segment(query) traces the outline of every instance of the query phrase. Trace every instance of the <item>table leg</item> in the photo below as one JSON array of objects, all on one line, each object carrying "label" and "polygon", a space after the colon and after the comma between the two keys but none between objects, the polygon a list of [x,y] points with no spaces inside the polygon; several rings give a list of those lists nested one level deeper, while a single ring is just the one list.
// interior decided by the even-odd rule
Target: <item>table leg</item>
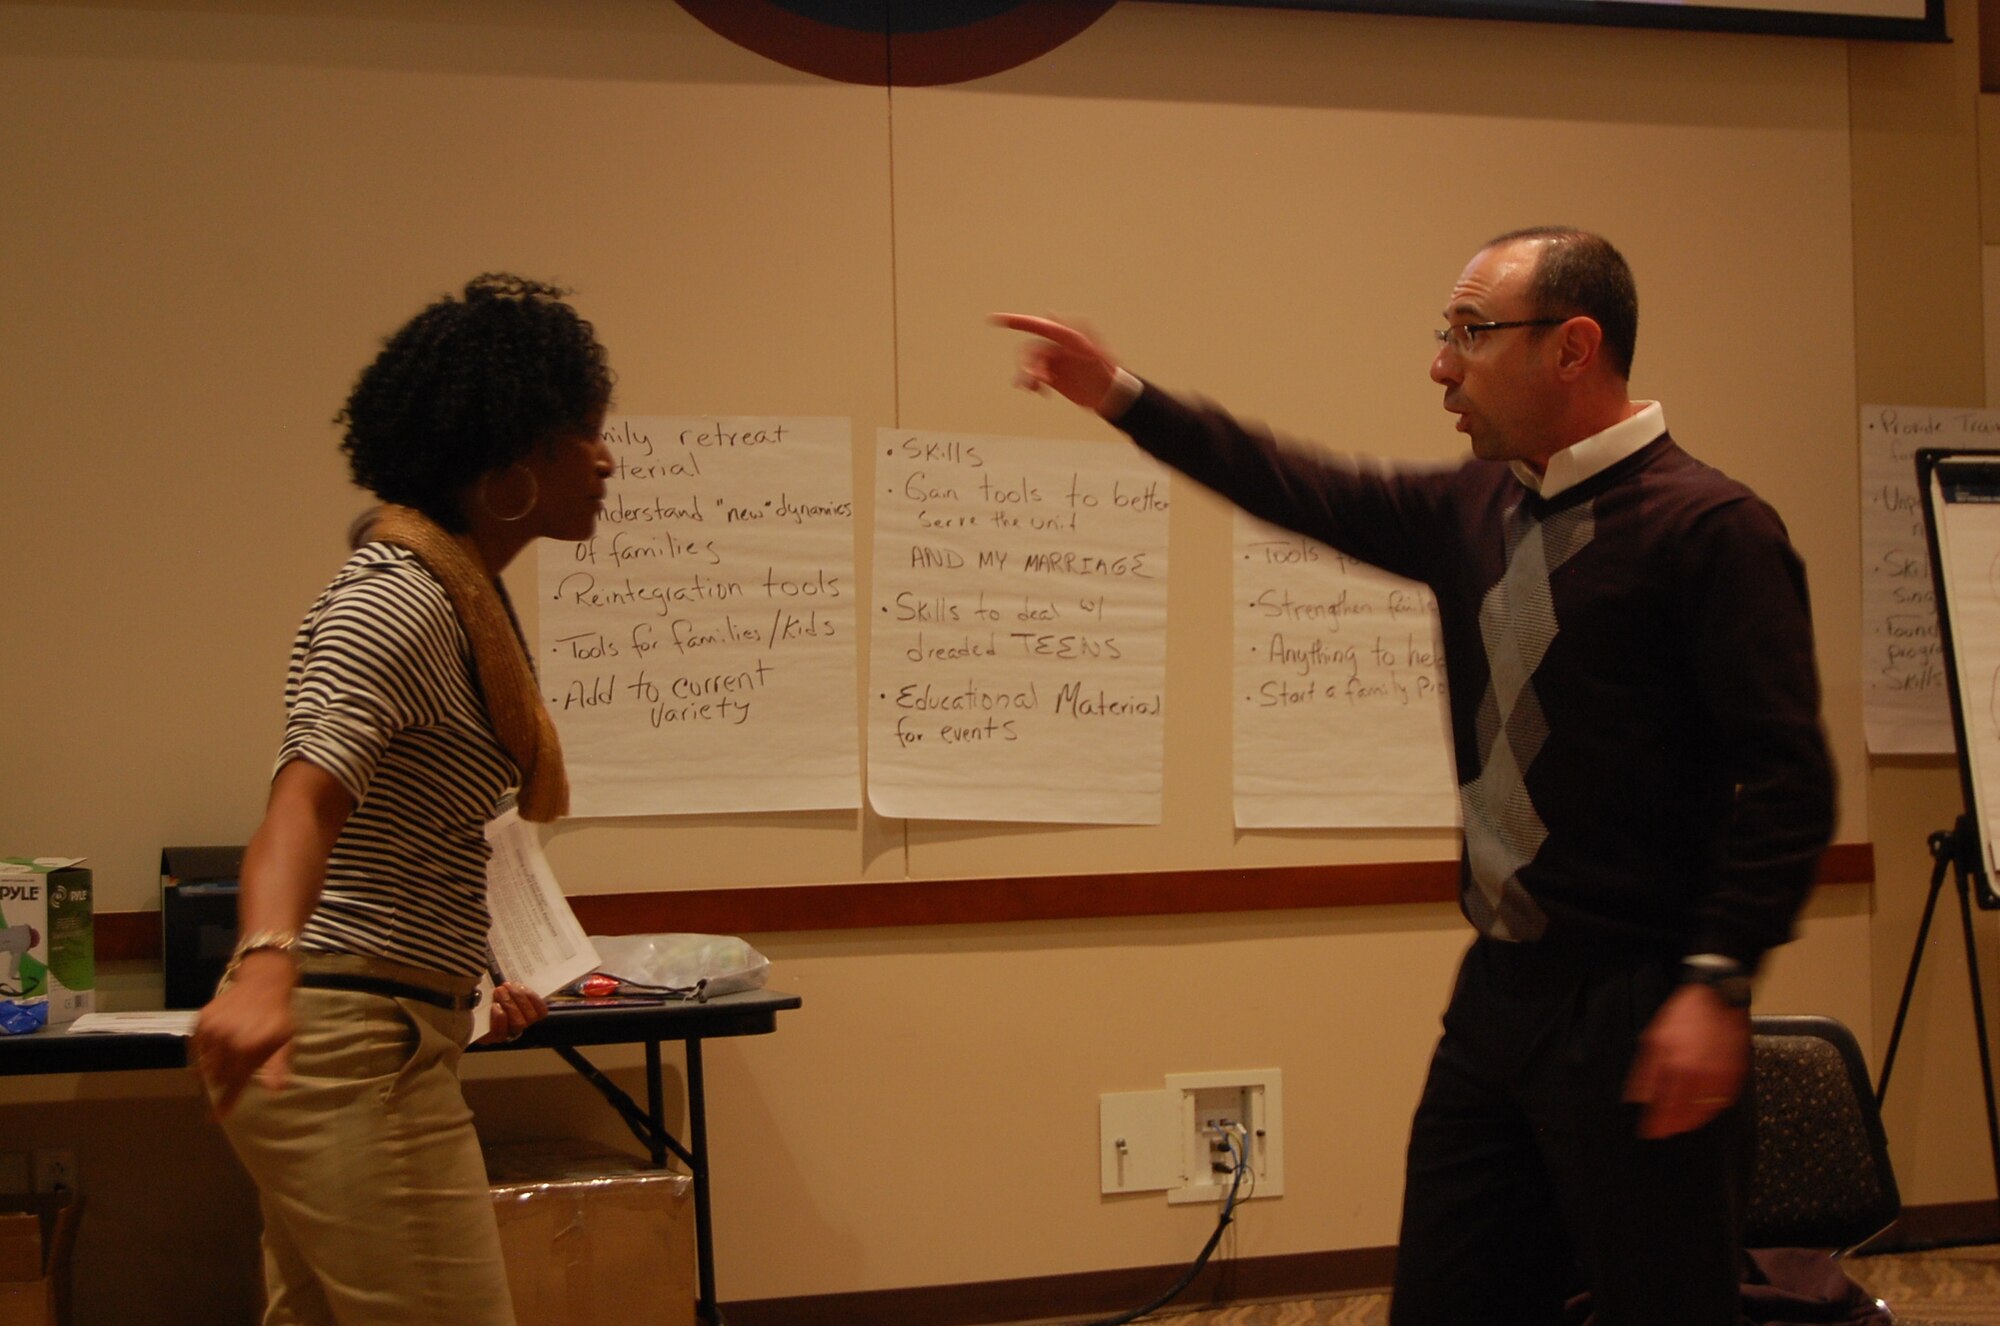
[{"label": "table leg", "polygon": [[550,1047],[595,1087],[648,1151],[656,1167],[665,1168],[665,1153],[670,1152],[688,1165],[691,1173],[695,1167],[691,1152],[665,1129],[663,1112],[659,1097],[658,1045],[650,1042],[649,1066],[653,1071],[649,1095],[650,1111],[644,1111],[619,1087],[572,1047],[565,1045]]},{"label": "table leg", "polygon": [[710,1211],[709,1164],[701,1039],[691,1038],[685,1042],[690,1147],[694,1160],[692,1164],[696,1219],[698,1312],[702,1319],[714,1326],[725,1326],[716,1297]]},{"label": "table leg", "polygon": [[667,1152],[663,1104],[661,1047],[657,1039],[645,1042],[648,1113],[653,1125],[653,1135],[650,1141],[651,1160],[655,1168],[665,1168]]}]

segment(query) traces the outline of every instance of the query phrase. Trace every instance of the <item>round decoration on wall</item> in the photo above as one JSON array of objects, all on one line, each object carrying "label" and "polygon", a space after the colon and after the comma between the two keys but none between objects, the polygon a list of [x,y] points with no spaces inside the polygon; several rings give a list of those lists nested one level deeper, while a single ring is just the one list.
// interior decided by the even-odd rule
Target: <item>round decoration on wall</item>
[{"label": "round decoration on wall", "polygon": [[883,86],[931,86],[968,81],[1017,67],[1063,45],[1106,13],[1116,0],[677,0],[683,9],[716,33],[746,49],[794,69],[843,82]]}]

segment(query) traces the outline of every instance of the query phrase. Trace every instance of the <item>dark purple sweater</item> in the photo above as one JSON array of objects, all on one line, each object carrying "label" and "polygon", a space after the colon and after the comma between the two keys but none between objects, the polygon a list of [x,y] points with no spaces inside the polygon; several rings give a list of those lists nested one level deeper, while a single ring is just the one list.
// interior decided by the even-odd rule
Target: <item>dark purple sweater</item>
[{"label": "dark purple sweater", "polygon": [[1262,518],[1432,588],[1439,604],[1465,835],[1461,903],[1476,927],[1497,938],[1662,954],[1724,953],[1754,969],[1766,950],[1788,939],[1834,825],[1834,775],[1819,720],[1820,700],[1804,571],[1775,512],[1747,488],[1686,454],[1666,435],[1547,502],[1524,487],[1505,464],[1473,460],[1445,469],[1370,469],[1243,425],[1216,407],[1182,401],[1150,385],[1116,424],[1148,451]]}]

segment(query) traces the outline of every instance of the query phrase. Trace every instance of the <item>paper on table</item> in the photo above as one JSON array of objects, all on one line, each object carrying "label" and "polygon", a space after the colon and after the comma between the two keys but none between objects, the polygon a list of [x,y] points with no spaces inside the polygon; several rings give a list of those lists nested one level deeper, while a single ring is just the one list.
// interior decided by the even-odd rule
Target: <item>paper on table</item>
[{"label": "paper on table", "polygon": [[1427,587],[1386,574],[1316,542],[1237,512],[1235,527],[1235,822],[1243,828],[1452,826],[1458,818],[1434,599]]},{"label": "paper on table", "polygon": [[878,433],[869,710],[868,799],[880,815],[895,818],[1147,824],[1161,821],[1169,474],[1134,448],[1100,442],[1057,442],[884,429]]},{"label": "paper on table", "polygon": [[195,1029],[200,1010],[143,1010],[139,1011],[97,1012],[81,1015],[68,1026],[69,1035],[110,1034],[130,1034],[190,1036]]},{"label": "paper on table", "polygon": [[[491,848],[487,868],[490,948],[502,979],[546,996],[595,969],[600,958],[570,908],[546,860],[537,833],[511,806],[486,825],[485,834]],[[475,1011],[472,1039],[477,1040],[490,1027],[491,981],[482,984],[482,997]]]}]

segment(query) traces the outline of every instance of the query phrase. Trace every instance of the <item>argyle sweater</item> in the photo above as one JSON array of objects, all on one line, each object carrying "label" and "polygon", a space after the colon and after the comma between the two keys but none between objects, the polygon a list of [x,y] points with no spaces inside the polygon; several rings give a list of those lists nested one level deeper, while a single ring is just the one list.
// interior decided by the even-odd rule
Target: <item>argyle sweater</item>
[{"label": "argyle sweater", "polygon": [[1438,599],[1463,823],[1461,907],[1478,930],[1494,939],[1676,955],[1723,953],[1754,969],[1766,950],[1788,939],[1834,825],[1834,776],[1819,720],[1819,692],[1804,571],[1775,512],[1747,488],[1686,454],[1666,435],[1547,501],[1526,489],[1503,463],[1478,461],[1431,469],[1372,468],[1241,424],[1213,405],[1182,401],[1150,385],[1115,423],[1146,450],[1260,517],[1431,588]]}]

